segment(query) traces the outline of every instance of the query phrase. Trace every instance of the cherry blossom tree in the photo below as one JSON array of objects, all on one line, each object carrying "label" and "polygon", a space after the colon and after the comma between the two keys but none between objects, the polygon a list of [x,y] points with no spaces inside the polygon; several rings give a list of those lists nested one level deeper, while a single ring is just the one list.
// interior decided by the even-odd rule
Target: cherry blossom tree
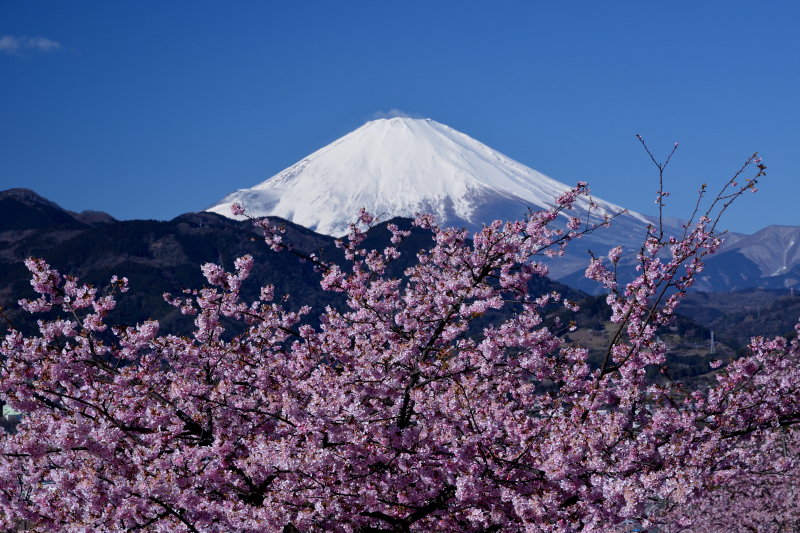
[{"label": "cherry blossom tree", "polygon": [[[164,297],[195,321],[193,338],[162,334],[155,320],[132,326],[109,326],[106,318],[129,285],[115,276],[106,293],[59,273],[39,258],[26,261],[38,299],[20,302],[31,313],[61,309],[64,317],[39,323],[39,335],[26,337],[11,327],[0,348],[0,398],[26,415],[15,432],[0,436],[0,525],[10,532],[24,523],[40,531],[343,532],[613,531],[631,523],[677,530],[713,523],[717,503],[786,497],[769,480],[795,472],[796,439],[789,427],[800,419],[800,370],[797,341],[757,339],[750,355],[722,369],[718,386],[706,394],[644,380],[648,365],[665,365],[665,347],[654,334],[659,326],[670,323],[680,299],[702,269],[702,259],[721,245],[716,223],[731,201],[754,187],[766,168],[753,155],[702,215],[697,207],[683,235],[669,236],[652,226],[638,255],[640,276],[623,286],[615,279],[622,249],[592,259],[585,275],[604,284],[618,329],[599,368],[589,366],[587,350],[560,337],[571,325],[543,326],[544,309],[553,304],[577,307],[557,294],[529,294],[528,281],[548,273],[543,258],[557,259],[569,242],[614,221],[592,225],[575,213],[575,199],[590,192],[585,182],[564,193],[553,208],[511,223],[494,222],[470,238],[465,230],[437,228],[433,216],[418,215],[414,225],[431,232],[433,244],[399,280],[386,274],[409,233],[389,224],[392,244],[381,251],[361,247],[374,216],[362,211],[343,242],[346,266],[295,250],[268,220],[256,220],[273,250],[293,253],[319,270],[323,289],[346,295],[348,308],[288,311],[267,285],[256,302],[242,302],[238,294],[254,262],[248,255],[236,261],[234,273],[210,263],[202,267],[210,287]],[[513,309],[501,323],[476,326],[487,311]],[[228,336],[221,324],[223,316],[244,323],[243,332]],[[304,322],[311,312],[321,313],[318,329]],[[736,182],[753,165],[757,175],[740,184]],[[660,210],[666,195],[662,181],[657,198]],[[791,510],[781,524],[796,521]]]},{"label": "cherry blossom tree", "polygon": [[689,506],[679,507],[663,526],[664,531],[725,532],[794,532],[800,527],[800,484],[800,435],[794,426],[800,419],[797,413],[800,346],[797,340],[755,338],[749,348],[753,356],[733,362],[720,373],[718,386],[707,396],[705,410],[717,430],[720,443],[719,465],[712,469],[704,482],[704,488]]}]

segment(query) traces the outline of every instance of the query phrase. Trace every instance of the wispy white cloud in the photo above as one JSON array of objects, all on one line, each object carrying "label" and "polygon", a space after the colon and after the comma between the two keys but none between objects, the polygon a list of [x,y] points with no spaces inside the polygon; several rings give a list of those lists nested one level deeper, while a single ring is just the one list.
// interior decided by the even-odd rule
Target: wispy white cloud
[{"label": "wispy white cloud", "polygon": [[42,37],[36,37],[28,41],[29,46],[43,52],[47,52],[57,50],[63,47],[61,44],[55,41]]},{"label": "wispy white cloud", "polygon": [[0,38],[0,51],[10,55],[19,55],[26,51],[32,51],[45,53],[54,51],[62,48],[61,44],[55,41],[39,36],[32,38],[23,37],[19,38],[10,35],[6,35]]},{"label": "wispy white cloud", "polygon": [[9,54],[17,53],[21,46],[20,40],[15,38],[7,35],[0,38],[0,50]]},{"label": "wispy white cloud", "polygon": [[373,114],[370,119],[374,120],[384,118],[392,118],[396,117],[409,118],[419,119],[426,118],[425,116],[415,113],[407,113],[395,108],[387,112],[379,111]]}]

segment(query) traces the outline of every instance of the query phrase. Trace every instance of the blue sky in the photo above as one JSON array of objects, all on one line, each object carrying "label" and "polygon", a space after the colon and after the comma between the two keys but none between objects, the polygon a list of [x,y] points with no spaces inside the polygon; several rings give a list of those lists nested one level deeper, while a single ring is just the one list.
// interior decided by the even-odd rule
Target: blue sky
[{"label": "blue sky", "polygon": [[0,188],[28,187],[71,210],[102,209],[121,219],[144,218],[169,219],[184,212],[202,209],[234,189],[251,187],[381,113],[396,109],[442,122],[565,184],[587,179],[597,196],[643,213],[654,213],[655,170],[634,136],[642,134],[657,156],[666,156],[675,141],[681,145],[666,174],[670,216],[687,215],[700,184],[720,185],[757,149],[769,168],[757,194],[749,196],[731,211],[724,225],[734,231],[752,232],[770,224],[800,225],[800,2],[216,2],[55,2],[6,0],[0,4]]}]

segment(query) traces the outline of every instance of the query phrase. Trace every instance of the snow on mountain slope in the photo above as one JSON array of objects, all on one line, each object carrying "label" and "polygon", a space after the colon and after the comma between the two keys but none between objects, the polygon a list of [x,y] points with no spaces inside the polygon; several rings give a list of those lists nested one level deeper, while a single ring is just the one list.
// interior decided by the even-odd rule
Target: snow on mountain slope
[{"label": "snow on mountain slope", "polygon": [[[397,216],[413,217],[415,212],[434,213],[440,226],[464,226],[473,232],[497,218],[505,220],[521,218],[528,208],[541,209],[551,207],[557,198],[570,187],[517,162],[462,133],[432,120],[395,117],[371,121],[253,188],[235,191],[207,209],[231,218],[230,205],[235,202],[245,207],[251,216],[278,216],[323,234],[339,237],[347,233],[348,224],[362,207],[387,219]],[[629,213],[623,226],[641,228],[647,225],[648,219],[636,213]],[[618,213],[622,207],[594,198],[600,209],[597,215]],[[577,208],[585,215],[589,199],[581,198]],[[635,231],[640,242],[643,233]]]},{"label": "snow on mountain slope", "polygon": [[781,276],[800,263],[800,227],[794,226],[781,226],[773,225],[762,229],[751,236],[740,235],[737,239],[726,240],[719,252],[737,251],[758,265],[764,277]]}]

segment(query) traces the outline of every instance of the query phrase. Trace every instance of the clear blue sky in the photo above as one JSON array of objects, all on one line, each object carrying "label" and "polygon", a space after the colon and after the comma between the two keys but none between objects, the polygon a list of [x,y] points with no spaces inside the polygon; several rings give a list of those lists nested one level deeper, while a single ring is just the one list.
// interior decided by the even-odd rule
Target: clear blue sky
[{"label": "clear blue sky", "polygon": [[72,210],[104,210],[119,218],[169,218],[206,207],[234,189],[253,186],[380,113],[395,109],[440,121],[564,183],[587,179],[597,196],[644,213],[654,213],[655,173],[634,135],[641,133],[658,156],[666,155],[675,141],[682,144],[668,171],[669,215],[686,216],[700,183],[721,184],[752,152],[759,150],[769,168],[766,181],[727,217],[727,228],[748,233],[770,224],[800,225],[800,2],[265,2],[56,2],[4,0],[0,5],[0,188],[28,187]]}]

